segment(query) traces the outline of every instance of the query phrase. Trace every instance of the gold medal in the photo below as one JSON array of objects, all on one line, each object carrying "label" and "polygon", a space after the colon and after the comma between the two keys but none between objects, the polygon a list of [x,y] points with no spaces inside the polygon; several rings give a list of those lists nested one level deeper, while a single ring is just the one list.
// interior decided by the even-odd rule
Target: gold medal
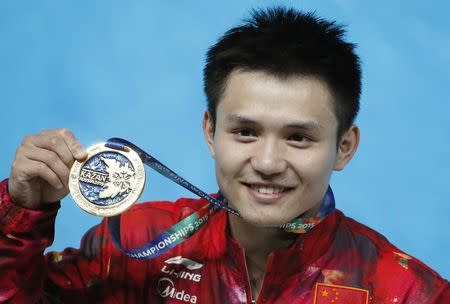
[{"label": "gold medal", "polygon": [[124,151],[107,148],[103,142],[92,146],[87,149],[88,156],[86,160],[82,162],[76,161],[71,169],[69,179],[69,186],[70,192],[76,204],[85,211],[96,216],[108,217],[117,215],[123,212],[133,205],[139,198],[144,188],[145,182],[145,170],[142,161],[137,153],[129,148]]}]

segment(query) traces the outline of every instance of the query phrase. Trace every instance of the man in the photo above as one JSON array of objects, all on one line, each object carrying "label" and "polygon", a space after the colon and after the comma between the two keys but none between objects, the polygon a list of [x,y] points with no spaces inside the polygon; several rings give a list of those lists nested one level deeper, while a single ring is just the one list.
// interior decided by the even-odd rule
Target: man
[{"label": "man", "polygon": [[[59,206],[58,201],[66,195],[70,168],[75,160],[83,160],[87,154],[69,130],[50,130],[25,138],[17,152],[9,179],[0,184],[0,270],[0,301],[11,303],[55,302],[60,303],[377,303],[450,303],[450,284],[419,261],[396,248],[379,234],[334,210],[329,181],[333,170],[342,170],[355,154],[359,140],[359,129],[353,122],[358,111],[361,81],[360,66],[352,44],[344,41],[342,28],[330,22],[294,10],[278,8],[258,11],[243,25],[231,29],[209,50],[204,75],[208,107],[203,120],[205,139],[215,162],[216,175],[221,194],[241,216],[230,215],[222,211],[214,211],[201,229],[181,244],[150,260],[141,261],[127,257],[112,243],[107,219],[86,233],[79,250],[67,249],[60,253],[41,254],[53,239],[54,222]],[[156,202],[137,205],[121,217],[121,242],[126,249],[135,248],[155,239],[164,231],[209,204],[205,199],[180,199],[174,203]],[[286,229],[300,221],[307,224],[306,229]]]}]

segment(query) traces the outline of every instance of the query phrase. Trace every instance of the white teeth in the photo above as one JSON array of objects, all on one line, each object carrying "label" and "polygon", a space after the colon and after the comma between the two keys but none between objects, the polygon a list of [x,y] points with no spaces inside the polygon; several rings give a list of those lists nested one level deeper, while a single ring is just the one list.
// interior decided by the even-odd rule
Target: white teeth
[{"label": "white teeth", "polygon": [[253,184],[252,189],[260,193],[267,194],[277,194],[283,191],[284,189],[285,188],[275,187],[270,187],[264,186],[254,185]]}]

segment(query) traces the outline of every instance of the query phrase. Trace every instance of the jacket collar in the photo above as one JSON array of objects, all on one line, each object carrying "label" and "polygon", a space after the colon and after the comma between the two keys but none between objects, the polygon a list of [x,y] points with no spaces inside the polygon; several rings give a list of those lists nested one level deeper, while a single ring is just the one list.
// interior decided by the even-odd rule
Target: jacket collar
[{"label": "jacket collar", "polygon": [[[289,248],[278,250],[272,252],[273,260],[276,264],[281,263],[291,266],[285,268],[281,267],[278,271],[282,271],[281,275],[285,278],[290,273],[298,273],[299,269],[306,267],[315,261],[326,252],[333,242],[338,225],[343,215],[341,211],[335,210],[325,218],[309,232],[303,234],[299,234],[296,240]],[[242,259],[243,249],[237,240],[231,237],[229,230],[228,217],[229,215],[224,211],[219,211],[211,216],[208,226],[206,239],[209,245],[203,248],[208,248],[207,252],[203,252],[209,257],[214,259],[220,257],[227,256],[231,259],[230,266]]]}]

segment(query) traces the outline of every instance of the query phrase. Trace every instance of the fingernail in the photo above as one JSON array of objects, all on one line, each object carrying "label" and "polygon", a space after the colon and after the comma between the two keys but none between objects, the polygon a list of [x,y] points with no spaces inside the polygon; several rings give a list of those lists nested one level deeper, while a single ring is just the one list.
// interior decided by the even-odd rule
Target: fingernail
[{"label": "fingernail", "polygon": [[84,160],[87,156],[87,152],[83,150],[79,152],[78,155],[78,156],[80,160]]},{"label": "fingernail", "polygon": [[78,145],[75,149],[75,157],[78,159],[84,159],[87,155],[86,151],[81,147],[79,146]]}]

